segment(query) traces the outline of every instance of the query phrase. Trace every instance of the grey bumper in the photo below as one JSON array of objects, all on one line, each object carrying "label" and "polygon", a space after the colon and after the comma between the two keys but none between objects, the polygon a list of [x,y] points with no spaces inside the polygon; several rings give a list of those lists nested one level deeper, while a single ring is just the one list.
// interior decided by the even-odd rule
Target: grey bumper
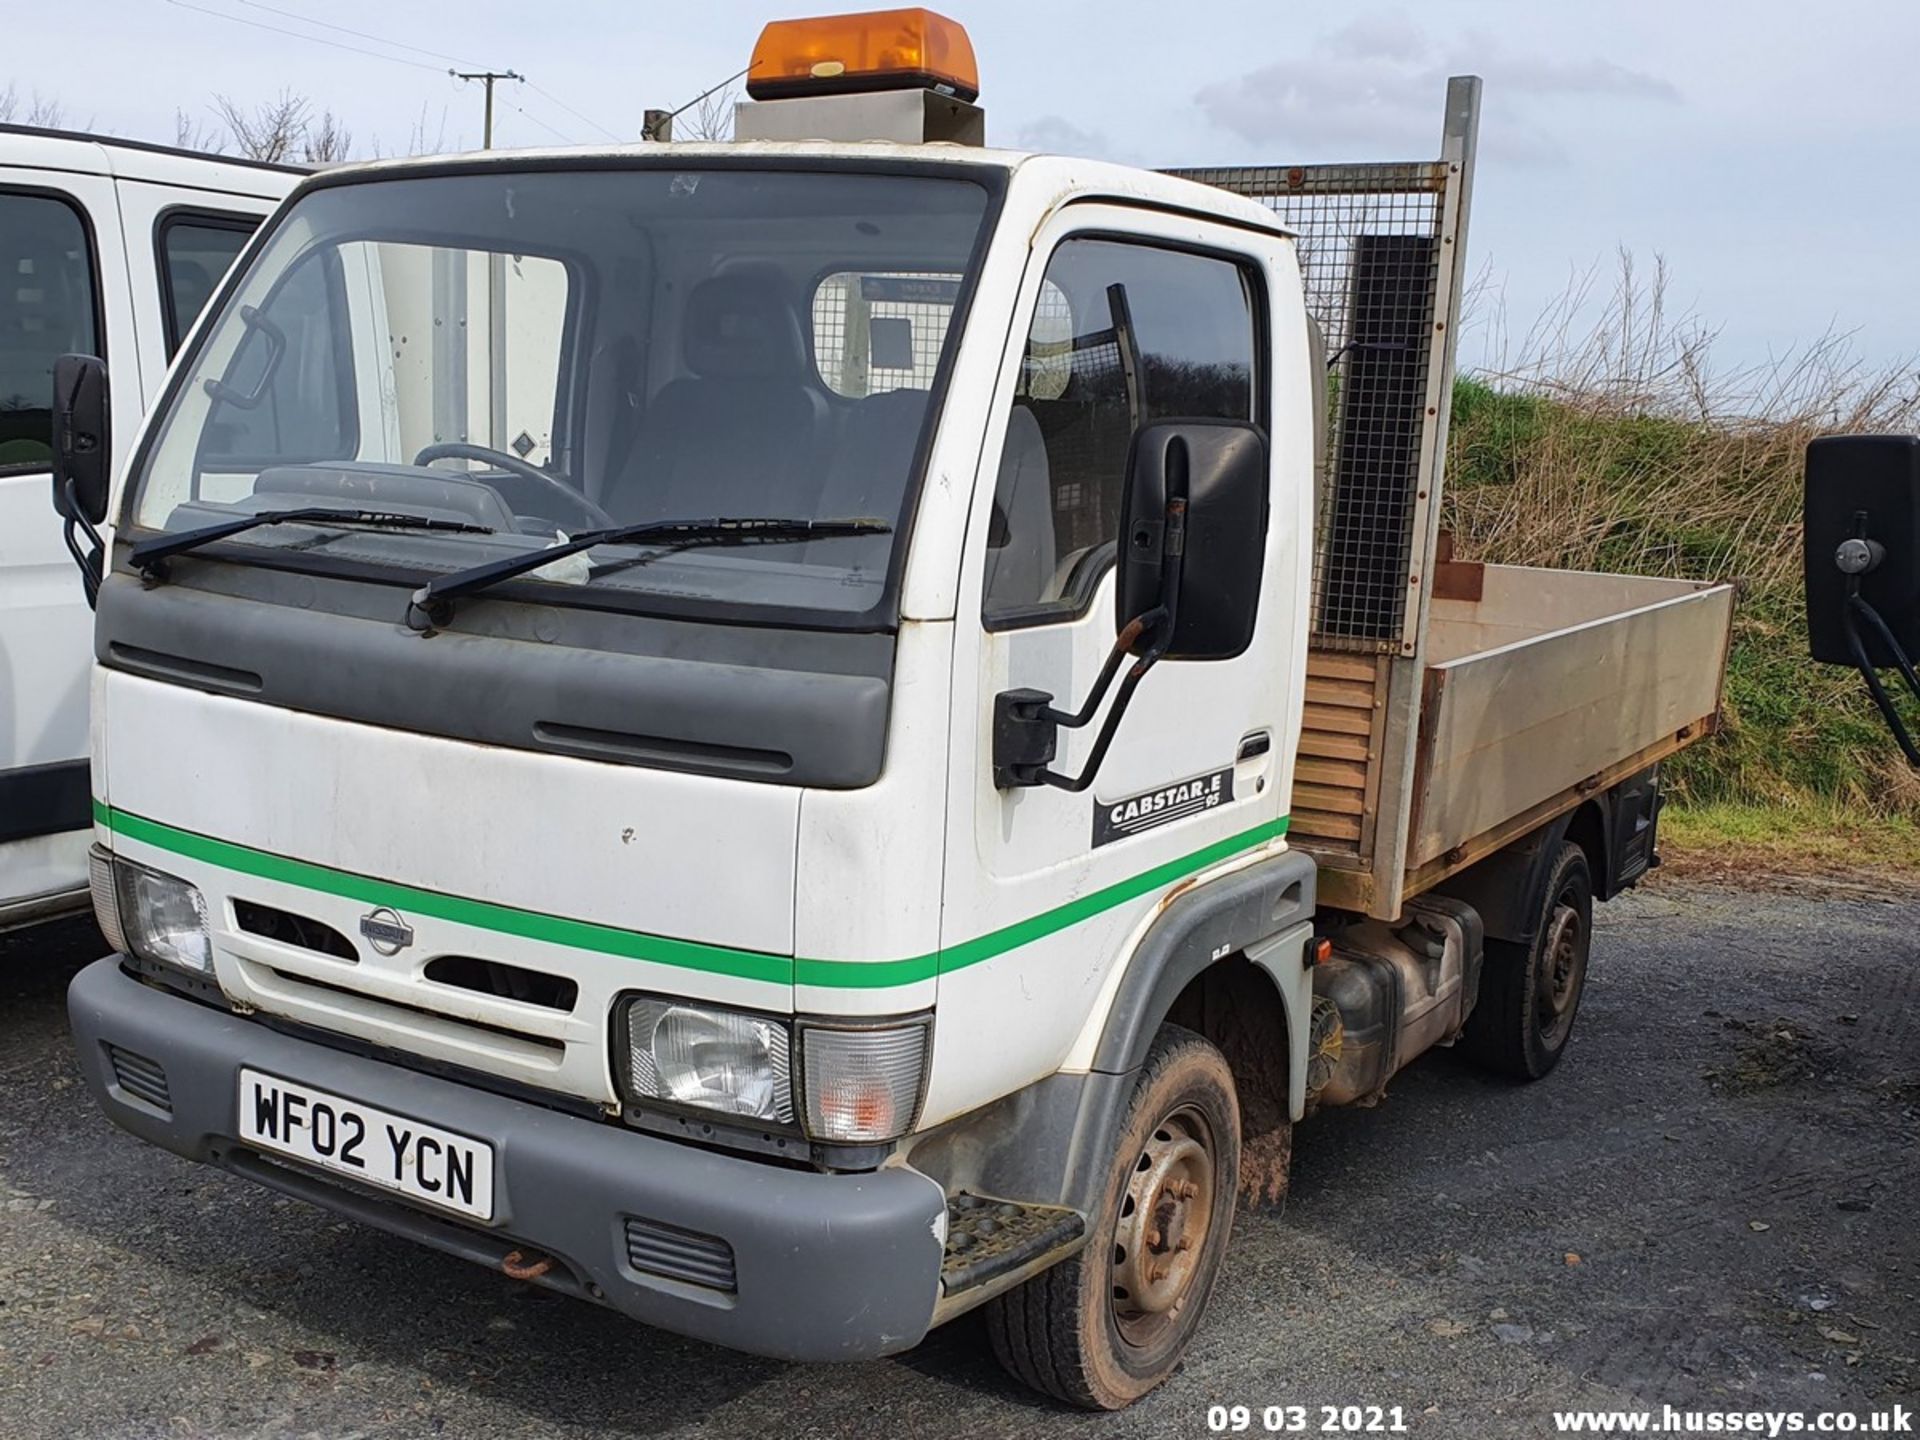
[{"label": "grey bumper", "polygon": [[[752,1353],[793,1360],[857,1359],[910,1349],[928,1330],[939,1291],[946,1197],[932,1179],[906,1168],[834,1177],[723,1155],[559,1112],[293,1037],[139,982],[112,956],[81,970],[68,991],[70,1018],[85,1079],[110,1117],[137,1136],[188,1158],[217,1165],[373,1225],[498,1269],[513,1251],[539,1252],[557,1261],[537,1282],[594,1300],[651,1325]],[[262,1157],[236,1140],[239,1066],[252,1067],[491,1142],[495,1148],[495,1218],[489,1225],[452,1219]],[[671,1248],[679,1231],[689,1234],[708,1274],[720,1241],[732,1252],[733,1290],[650,1272],[663,1235]],[[136,1067],[134,1090],[123,1085],[110,1046],[164,1071],[163,1091]]]}]

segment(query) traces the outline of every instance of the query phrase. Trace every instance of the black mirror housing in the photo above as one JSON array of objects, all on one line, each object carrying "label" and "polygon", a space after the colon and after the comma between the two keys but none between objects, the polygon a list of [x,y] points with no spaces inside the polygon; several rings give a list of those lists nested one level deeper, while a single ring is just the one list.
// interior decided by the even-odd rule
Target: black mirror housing
[{"label": "black mirror housing", "polygon": [[103,360],[91,355],[69,354],[58,357],[53,371],[52,436],[53,503],[61,517],[93,527],[105,519],[111,478],[112,455],[107,371]]},{"label": "black mirror housing", "polygon": [[[1227,420],[1183,419],[1144,425],[1134,437],[1122,506],[1116,588],[1116,629],[1123,632],[1132,621],[1163,605],[1172,617],[1171,634],[1164,637],[1163,658],[1174,660],[1226,660],[1244,652],[1252,640],[1263,573],[1269,510],[1268,446],[1264,433],[1252,424]],[[1184,537],[1168,546],[1169,506],[1184,501]],[[1151,628],[1133,644],[1137,653],[1162,639]]]},{"label": "black mirror housing", "polygon": [[[1910,654],[1920,650],[1920,437],[1891,435],[1830,436],[1812,441],[1807,450],[1804,495],[1804,572],[1811,657],[1821,663],[1852,665],[1856,662],[1848,634],[1848,603],[1855,592],[1883,618],[1895,642]],[[1854,628],[1873,666],[1888,667],[1897,663],[1883,636],[1872,626]]]}]

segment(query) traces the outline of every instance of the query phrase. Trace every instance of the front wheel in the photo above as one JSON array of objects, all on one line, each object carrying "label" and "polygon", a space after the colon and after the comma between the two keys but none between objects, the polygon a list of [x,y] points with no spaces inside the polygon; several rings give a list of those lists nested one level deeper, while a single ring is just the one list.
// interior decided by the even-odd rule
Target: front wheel
[{"label": "front wheel", "polygon": [[1559,1063],[1574,1025],[1586,979],[1592,932],[1592,881],[1586,856],[1578,844],[1563,843],[1548,871],[1530,945],[1487,940],[1478,1000],[1467,1022],[1462,1040],[1463,1052],[1486,1068],[1524,1080],[1541,1079]]},{"label": "front wheel", "polygon": [[990,1339],[1001,1363],[1023,1383],[1061,1400],[1087,1409],[1118,1410],[1153,1389],[1175,1369],[1200,1322],[1230,1239],[1239,1167],[1240,1111],[1232,1075],[1221,1052],[1205,1038],[1168,1024],[1157,1034],[1124,1118],[1101,1212],[1092,1218],[1090,1242],[1078,1254],[990,1302],[986,1314]]}]

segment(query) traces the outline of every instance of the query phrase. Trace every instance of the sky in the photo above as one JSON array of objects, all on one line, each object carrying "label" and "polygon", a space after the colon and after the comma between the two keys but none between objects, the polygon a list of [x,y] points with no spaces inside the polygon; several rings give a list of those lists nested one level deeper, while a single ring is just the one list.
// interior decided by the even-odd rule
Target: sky
[{"label": "sky", "polygon": [[[1623,249],[1646,275],[1658,256],[1669,272],[1668,311],[1715,331],[1714,362],[1732,370],[1772,363],[1838,331],[1869,366],[1908,368],[1920,353],[1920,285],[1913,282],[1920,185],[1898,178],[1920,159],[1920,2],[1892,0],[1440,0],[1400,5],[1351,0],[1312,6],[1261,0],[946,0],[942,10],[965,24],[978,53],[990,142],[1162,166],[1433,158],[1447,75],[1473,72],[1486,81],[1468,257],[1477,285],[1462,358],[1487,369],[1516,363],[1529,327],[1573,286],[1585,285],[1589,314],[1614,288]],[[59,102],[68,125],[172,142],[176,111],[211,128],[216,95],[252,105],[289,90],[336,112],[361,153],[405,151],[421,137],[458,149],[479,143],[481,91],[447,77],[448,66],[518,70],[528,83],[501,86],[496,144],[593,143],[636,136],[646,106],[676,107],[743,66],[766,19],[807,13],[795,0],[698,0],[694,3],[503,0],[92,0],[76,6],[16,6],[0,56],[0,89]]]}]

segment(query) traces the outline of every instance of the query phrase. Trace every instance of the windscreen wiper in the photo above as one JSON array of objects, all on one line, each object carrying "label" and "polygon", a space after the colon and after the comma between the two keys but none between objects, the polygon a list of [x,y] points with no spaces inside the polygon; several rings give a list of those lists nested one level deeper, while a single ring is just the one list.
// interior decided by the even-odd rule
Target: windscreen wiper
[{"label": "windscreen wiper", "polygon": [[[720,517],[653,521],[580,533],[560,544],[493,561],[437,577],[414,592],[409,608],[408,623],[420,631],[447,622],[452,600],[543,567],[555,561],[606,544],[644,544],[658,541],[671,550],[713,546],[791,543],[885,533],[893,526],[873,518],[828,520],[763,517]],[[636,561],[595,567],[594,576],[625,567]]]},{"label": "windscreen wiper", "polygon": [[150,580],[164,579],[167,558],[257,528],[287,523],[365,526],[466,533],[493,534],[491,527],[475,523],[394,512],[328,507],[304,507],[280,510],[264,510],[192,530],[161,536],[135,544],[130,555],[131,562]]}]

